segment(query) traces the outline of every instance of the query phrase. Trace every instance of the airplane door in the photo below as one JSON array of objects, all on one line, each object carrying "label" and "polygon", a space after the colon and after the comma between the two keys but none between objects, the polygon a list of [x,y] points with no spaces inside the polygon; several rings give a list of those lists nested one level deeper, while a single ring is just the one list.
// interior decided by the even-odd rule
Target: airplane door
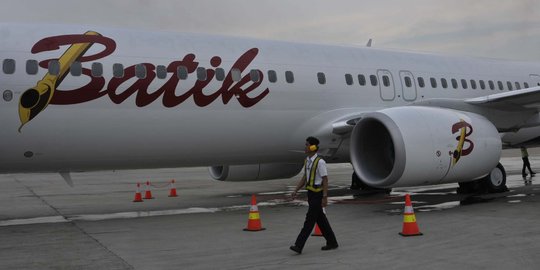
[{"label": "airplane door", "polygon": [[390,71],[386,70],[377,70],[377,75],[379,82],[380,96],[382,100],[387,101],[391,101],[395,99],[395,89],[394,84],[393,77]]},{"label": "airplane door", "polygon": [[540,86],[540,75],[534,74],[530,74],[531,82],[532,80],[532,85],[530,85],[530,87],[539,86]]},{"label": "airplane door", "polygon": [[402,96],[405,101],[412,101],[416,100],[417,96],[417,91],[416,86],[415,79],[412,73],[408,71],[400,71],[400,75],[402,90]]}]

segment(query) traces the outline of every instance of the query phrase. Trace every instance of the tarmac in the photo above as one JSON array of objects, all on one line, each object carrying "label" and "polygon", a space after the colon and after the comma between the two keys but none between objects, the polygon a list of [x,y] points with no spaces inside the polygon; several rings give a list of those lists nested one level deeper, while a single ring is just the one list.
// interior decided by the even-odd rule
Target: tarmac
[{"label": "tarmac", "polygon": [[[299,178],[254,182],[221,182],[210,179],[206,168],[194,168],[71,173],[75,186],[70,188],[58,174],[18,174],[0,175],[0,269],[371,269],[540,269],[540,259],[537,255],[540,250],[540,175],[524,180],[521,176],[521,160],[514,151],[505,153],[501,161],[506,170],[509,192],[483,195],[464,195],[456,193],[457,184],[394,189],[390,194],[359,194],[349,189],[352,167],[346,164],[329,165],[330,203],[326,211],[339,243],[338,250],[320,251],[325,242],[323,237],[309,237],[301,256],[289,250],[300,230],[307,210],[305,193],[292,201],[289,196]],[[404,197],[408,192],[411,196],[417,222],[422,236],[402,237]],[[251,194],[256,194],[262,225],[267,230],[256,232],[246,232]],[[133,203],[137,182],[151,181],[153,199]],[[178,197],[169,197],[170,179],[175,179]],[[531,156],[531,165],[540,172],[540,158]]]}]

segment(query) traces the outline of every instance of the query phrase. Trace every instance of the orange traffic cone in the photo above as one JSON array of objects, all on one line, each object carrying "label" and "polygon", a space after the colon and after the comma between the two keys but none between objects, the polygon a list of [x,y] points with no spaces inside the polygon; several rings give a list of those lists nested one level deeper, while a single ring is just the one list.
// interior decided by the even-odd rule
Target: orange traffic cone
[{"label": "orange traffic cone", "polygon": [[154,197],[152,195],[150,187],[150,183],[148,180],[146,183],[146,187],[144,199],[154,199]]},{"label": "orange traffic cone", "polygon": [[[323,236],[323,235],[317,223],[315,225],[315,229],[313,233],[312,232],[311,236]],[[325,208],[323,208],[323,213],[326,214]]]},{"label": "orange traffic cone", "polygon": [[313,233],[312,232],[311,236],[323,236],[321,230],[320,232],[320,227],[319,229],[318,224],[315,224],[315,229]]},{"label": "orange traffic cone", "polygon": [[135,197],[133,201],[134,202],[143,202],[142,197],[140,190],[140,183],[137,183],[137,187]]},{"label": "orange traffic cone", "polygon": [[265,230],[265,228],[262,228],[260,217],[256,201],[256,199],[255,195],[252,195],[251,204],[249,215],[247,228],[244,229],[244,231],[258,231]]},{"label": "orange traffic cone", "polygon": [[170,185],[170,190],[169,197],[177,197],[176,187],[175,189],[174,185],[175,181],[176,180],[172,179]]},{"label": "orange traffic cone", "polygon": [[419,230],[416,220],[412,205],[409,194],[406,194],[405,199],[404,219],[402,232],[399,233],[400,235],[405,236],[414,236],[423,235]]}]

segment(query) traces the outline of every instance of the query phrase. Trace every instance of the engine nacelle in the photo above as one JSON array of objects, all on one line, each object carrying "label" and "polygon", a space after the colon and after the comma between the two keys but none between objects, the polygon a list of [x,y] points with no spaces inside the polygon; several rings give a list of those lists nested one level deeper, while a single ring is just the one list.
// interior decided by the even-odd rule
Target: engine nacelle
[{"label": "engine nacelle", "polygon": [[240,165],[231,165],[215,166],[209,167],[210,174],[213,179],[223,181],[249,181],[268,180],[286,178],[290,178],[298,174],[304,165],[300,163],[301,164],[262,164]]},{"label": "engine nacelle", "polygon": [[353,167],[356,173],[366,184],[376,187],[387,187],[425,185],[466,181],[480,178],[486,175],[498,164],[501,153],[501,140],[498,132],[491,122],[482,116],[472,113],[440,108],[410,106],[392,108],[366,114],[356,125],[351,135],[351,141],[350,154]]}]

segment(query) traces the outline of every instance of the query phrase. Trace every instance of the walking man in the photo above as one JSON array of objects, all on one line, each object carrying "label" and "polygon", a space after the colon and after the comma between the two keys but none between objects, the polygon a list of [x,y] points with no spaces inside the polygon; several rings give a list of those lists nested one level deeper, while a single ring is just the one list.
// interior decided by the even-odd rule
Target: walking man
[{"label": "walking man", "polygon": [[528,157],[528,152],[526,148],[527,147],[521,146],[521,152],[523,163],[522,172],[522,176],[525,178],[527,175],[526,171],[525,173],[526,168],[528,169],[532,177],[533,176],[536,174],[531,170],[530,163]]},{"label": "walking man", "polygon": [[306,157],[304,169],[304,175],[298,183],[294,192],[290,195],[294,198],[296,197],[298,190],[305,186],[308,191],[308,201],[309,207],[303,227],[298,236],[295,244],[289,248],[300,255],[306,242],[316,223],[320,229],[326,241],[326,245],[321,248],[323,250],[329,250],[336,249],[338,245],[336,238],[328,221],[323,209],[327,205],[328,187],[328,180],[326,163],[322,158],[317,155],[319,140],[313,136],[306,139],[305,149]]}]

